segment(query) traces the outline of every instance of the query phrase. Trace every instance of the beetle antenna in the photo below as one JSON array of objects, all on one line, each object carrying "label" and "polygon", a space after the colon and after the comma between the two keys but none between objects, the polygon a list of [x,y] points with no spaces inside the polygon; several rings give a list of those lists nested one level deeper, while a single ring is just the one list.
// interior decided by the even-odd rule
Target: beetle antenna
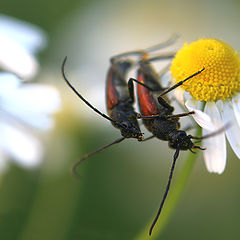
[{"label": "beetle antenna", "polygon": [[80,159],[73,164],[72,169],[72,173],[75,177],[79,177],[79,175],[78,175],[76,170],[77,168],[83,161],[97,153],[115,144],[122,142],[125,138],[126,137],[123,137],[119,138],[112,142],[97,149],[87,154],[86,154]]},{"label": "beetle antenna", "polygon": [[228,123],[224,125],[224,126],[217,130],[204,136],[200,137],[195,137],[191,135],[188,136],[192,139],[196,139],[201,140],[216,136],[217,135],[218,135],[224,132],[233,125],[231,124],[233,123],[229,122]]},{"label": "beetle antenna", "polygon": [[61,71],[64,79],[67,84],[81,100],[90,107],[90,108],[103,117],[108,120],[119,126],[124,128],[125,127],[121,124],[112,119],[103,113],[101,112],[92,105],[77,91],[69,81],[66,76],[65,73],[65,65],[67,60],[67,56],[66,56],[63,61],[61,68]]},{"label": "beetle antenna", "polygon": [[152,231],[161,213],[161,211],[162,209],[167,196],[170,186],[173,174],[173,173],[175,166],[176,161],[179,155],[180,150],[178,149],[176,149],[173,159],[173,161],[169,177],[165,192],[162,200],[158,211],[156,216],[151,226],[149,232],[150,237],[152,232]]},{"label": "beetle antenna", "polygon": [[159,95],[162,96],[173,90],[179,86],[180,86],[185,82],[190,79],[199,74],[206,69],[205,68],[204,66],[202,69],[196,72],[190,76],[183,80],[172,86],[162,93]]}]

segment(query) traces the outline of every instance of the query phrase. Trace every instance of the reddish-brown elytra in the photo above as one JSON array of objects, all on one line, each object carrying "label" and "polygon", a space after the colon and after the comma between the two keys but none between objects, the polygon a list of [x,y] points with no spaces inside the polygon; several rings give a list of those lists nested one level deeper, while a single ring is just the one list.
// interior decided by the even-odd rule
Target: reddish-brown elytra
[{"label": "reddish-brown elytra", "polygon": [[110,118],[114,120],[112,122],[113,126],[119,129],[124,139],[127,138],[136,138],[140,141],[142,141],[143,137],[142,133],[141,133],[137,119],[137,114],[134,109],[133,104],[134,104],[133,81],[126,82],[126,75],[133,63],[129,60],[118,60],[113,62],[109,70],[107,75],[106,90],[106,102],[108,114]]}]

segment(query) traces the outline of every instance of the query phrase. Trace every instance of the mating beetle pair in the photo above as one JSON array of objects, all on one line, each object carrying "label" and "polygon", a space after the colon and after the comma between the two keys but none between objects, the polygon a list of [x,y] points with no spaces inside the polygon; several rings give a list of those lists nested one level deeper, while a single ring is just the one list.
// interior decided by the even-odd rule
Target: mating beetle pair
[{"label": "mating beetle pair", "polygon": [[[192,139],[201,139],[209,136],[200,138],[187,135],[185,131],[179,130],[180,126],[179,117],[187,116],[195,112],[189,112],[173,115],[174,108],[170,104],[166,94],[182,84],[189,79],[202,72],[204,68],[166,90],[160,85],[159,80],[160,76],[156,73],[151,64],[152,59],[146,57],[147,53],[162,48],[176,41],[174,38],[166,42],[145,50],[125,53],[112,58],[110,67],[108,71],[106,85],[106,99],[108,116],[101,112],[89,103],[71,84],[66,77],[64,69],[67,58],[64,59],[62,66],[62,73],[65,80],[68,85],[77,95],[84,102],[91,108],[100,115],[111,122],[114,127],[118,128],[121,132],[122,137],[92,152],[85,155],[78,161],[74,165],[72,170],[75,175],[77,166],[90,156],[124,140],[127,138],[135,138],[139,141],[143,141],[155,137],[161,140],[169,142],[169,147],[176,149],[174,156],[169,178],[166,189],[157,214],[149,231],[150,236],[160,214],[169,190],[176,161],[181,150],[203,149],[200,146],[193,144]],[[138,123],[138,119],[142,119],[145,126],[152,134],[152,136],[144,140]],[[140,113],[136,113],[133,106],[134,102],[134,91],[133,82],[137,83],[137,95]],[[136,64],[138,68],[137,75],[137,79],[130,78],[127,82],[126,76],[129,70]],[[158,60],[166,59],[170,59],[174,57],[174,52],[157,57]],[[132,55],[139,56],[137,63],[125,58]]]}]

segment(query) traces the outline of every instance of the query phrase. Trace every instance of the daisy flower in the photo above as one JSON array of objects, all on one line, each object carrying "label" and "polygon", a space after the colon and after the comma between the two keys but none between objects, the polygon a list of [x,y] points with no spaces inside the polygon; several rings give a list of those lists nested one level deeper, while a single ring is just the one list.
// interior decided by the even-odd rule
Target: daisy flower
[{"label": "daisy flower", "polygon": [[38,68],[38,63],[35,55],[39,50],[43,48],[46,42],[45,34],[38,28],[30,24],[6,16],[0,15],[0,69],[5,71],[0,73],[0,171],[5,170],[8,165],[8,160],[10,159],[15,161],[24,167],[32,168],[37,166],[42,162],[43,152],[43,147],[41,141],[33,134],[33,130],[47,130],[53,127],[54,123],[51,115],[60,109],[60,99],[58,91],[53,87],[45,84],[21,82],[20,77],[27,81],[36,75]]},{"label": "daisy flower", "polygon": [[46,47],[47,40],[45,32],[36,26],[26,22],[19,20],[15,18],[0,14],[0,68],[14,73],[25,80],[32,79],[36,74],[38,70],[39,65],[35,57],[36,53]]},{"label": "daisy flower", "polygon": [[204,158],[206,166],[209,172],[221,174],[225,170],[227,156],[226,151],[226,137],[238,158],[240,158],[240,69],[240,58],[237,51],[234,51],[233,48],[226,43],[216,39],[200,39],[200,40],[184,45],[177,53],[171,65],[171,73],[175,82],[178,82],[203,68],[206,68],[202,73],[185,82],[182,87],[185,91],[184,95],[185,104],[189,111],[196,111],[192,116],[198,124],[203,128],[203,136],[216,130],[230,122],[231,126],[225,132],[213,137],[209,138],[203,140],[203,147],[207,149],[204,152]]}]

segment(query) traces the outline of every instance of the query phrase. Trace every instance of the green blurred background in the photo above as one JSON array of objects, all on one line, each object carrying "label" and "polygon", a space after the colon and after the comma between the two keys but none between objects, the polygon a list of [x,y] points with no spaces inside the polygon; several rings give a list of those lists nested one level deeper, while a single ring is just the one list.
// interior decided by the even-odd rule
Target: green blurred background
[{"label": "green blurred background", "polygon": [[[78,168],[82,178],[78,181],[71,176],[70,171],[72,163],[84,154],[117,138],[120,134],[109,123],[94,113],[76,97],[64,83],[60,71],[60,65],[65,55],[69,57],[66,69],[68,77],[88,100],[105,112],[105,96],[104,92],[105,76],[110,56],[129,50],[147,47],[165,40],[173,33],[180,33],[182,37],[179,42],[196,40],[201,37],[212,37],[219,38],[229,43],[234,49],[240,49],[240,34],[239,30],[240,14],[240,2],[236,0],[224,1],[211,1],[143,0],[103,1],[83,0],[43,0],[39,1],[27,0],[1,0],[1,12],[30,22],[43,28],[49,34],[49,44],[47,49],[40,54],[41,71],[36,81],[54,84],[61,92],[63,103],[63,109],[56,117],[56,128],[48,135],[42,136],[46,147],[46,153],[43,165],[38,170],[26,170],[16,165],[12,164],[9,170],[1,177],[0,192],[0,239],[5,240],[119,240],[133,239],[142,230],[155,214],[168,177],[170,165],[174,151],[168,149],[167,144],[156,140],[141,144],[134,140],[128,140],[101,153],[90,159]],[[240,209],[239,204],[240,200],[239,183],[240,162],[228,147],[228,161],[226,171],[221,175],[207,173],[201,154],[196,163],[185,191],[169,223],[160,239],[239,239],[240,234],[239,221]],[[185,153],[181,153],[175,174],[175,180],[184,161]]]}]

